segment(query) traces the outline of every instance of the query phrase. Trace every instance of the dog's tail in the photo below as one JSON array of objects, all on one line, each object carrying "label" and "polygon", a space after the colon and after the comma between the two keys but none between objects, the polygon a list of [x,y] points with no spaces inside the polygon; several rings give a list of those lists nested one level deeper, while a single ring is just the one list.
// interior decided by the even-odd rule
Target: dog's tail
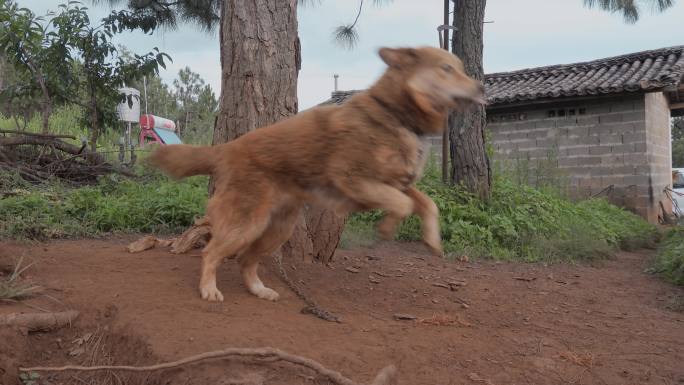
[{"label": "dog's tail", "polygon": [[195,175],[210,175],[213,171],[215,159],[214,154],[215,148],[211,146],[195,146],[183,144],[175,144],[173,145],[166,145],[159,148],[148,158],[149,164],[160,169],[172,177],[178,179]]}]

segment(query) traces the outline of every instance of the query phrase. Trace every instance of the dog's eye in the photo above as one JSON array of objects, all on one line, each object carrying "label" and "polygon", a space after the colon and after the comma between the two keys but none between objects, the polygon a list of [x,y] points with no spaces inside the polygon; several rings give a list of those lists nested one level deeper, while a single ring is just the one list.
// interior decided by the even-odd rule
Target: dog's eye
[{"label": "dog's eye", "polygon": [[443,64],[441,67],[445,72],[450,73],[454,71],[454,67],[448,64]]}]

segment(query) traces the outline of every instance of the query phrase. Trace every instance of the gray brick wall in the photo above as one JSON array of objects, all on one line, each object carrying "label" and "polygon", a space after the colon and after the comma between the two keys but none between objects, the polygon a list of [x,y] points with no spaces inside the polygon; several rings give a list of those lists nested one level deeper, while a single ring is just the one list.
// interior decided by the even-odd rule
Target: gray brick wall
[{"label": "gray brick wall", "polygon": [[[668,204],[662,192],[663,188],[671,183],[671,162],[669,110],[666,98],[661,92],[643,95],[598,98],[580,101],[504,109],[488,109],[488,125],[495,153],[495,164],[500,167],[529,167],[529,175],[536,175],[532,169],[552,166],[566,177],[568,193],[575,198],[587,198],[600,193],[607,196],[613,203],[623,206],[656,223],[661,212],[660,201],[668,208]],[[441,137],[433,137],[431,141],[433,154],[439,159],[441,155]]]}]

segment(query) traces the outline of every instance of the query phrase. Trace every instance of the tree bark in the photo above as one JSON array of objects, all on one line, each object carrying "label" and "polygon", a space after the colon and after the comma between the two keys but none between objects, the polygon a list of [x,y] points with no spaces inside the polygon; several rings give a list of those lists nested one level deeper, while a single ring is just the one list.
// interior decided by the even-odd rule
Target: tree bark
[{"label": "tree bark", "polygon": [[223,3],[220,29],[222,80],[220,103],[220,109],[213,139],[214,144],[228,142],[254,129],[272,124],[272,123],[297,113],[297,82],[298,70],[297,55],[298,25],[296,16],[297,4],[295,0],[281,1],[256,0],[252,1],[236,0],[228,0]]},{"label": "tree bark", "polygon": [[[298,109],[297,92],[297,78],[301,63],[297,16],[297,0],[265,1],[226,0],[221,7],[220,44],[222,75],[222,82],[219,111],[214,129],[213,144],[229,142],[252,130],[272,124],[297,113]],[[309,260],[314,257],[328,262],[338,243],[342,228],[336,224],[344,221],[331,212],[316,208],[306,208],[307,218],[328,218],[330,223],[320,223],[306,220],[303,212],[292,238],[281,248],[285,257],[297,256]],[[327,229],[337,228],[337,234],[326,234],[319,238],[318,229]],[[213,183],[210,181],[209,191],[213,194]]]},{"label": "tree bark", "polygon": [[[451,178],[454,183],[463,185],[468,191],[485,200],[489,198],[491,187],[491,167],[485,143],[486,112],[484,106],[477,105],[466,111],[452,113],[449,118],[450,154],[452,161]],[[464,63],[466,71],[470,76],[481,81],[484,77],[483,64],[483,28],[486,0],[454,0],[455,7],[453,25],[458,29],[455,33],[452,42],[452,52],[461,58]]]}]

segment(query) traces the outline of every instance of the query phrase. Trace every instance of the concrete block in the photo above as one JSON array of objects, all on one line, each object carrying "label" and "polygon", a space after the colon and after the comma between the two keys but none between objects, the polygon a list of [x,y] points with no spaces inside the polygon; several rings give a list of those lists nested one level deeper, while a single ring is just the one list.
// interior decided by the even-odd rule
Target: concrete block
[{"label": "concrete block", "polygon": [[646,135],[645,131],[641,132],[629,132],[623,133],[621,134],[623,143],[642,143],[646,142]]},{"label": "concrete block", "polygon": [[611,154],[612,147],[608,145],[597,145],[599,146],[595,146],[589,147],[589,154],[592,155],[600,155]]},{"label": "concrete block", "polygon": [[628,175],[630,176],[625,176],[623,179],[623,183],[625,186],[636,185],[647,185],[648,183],[648,175]]},{"label": "concrete block", "polygon": [[607,113],[609,114],[604,114],[599,116],[599,124],[603,125],[604,124],[615,123],[619,123],[623,122],[623,117],[624,113]]},{"label": "concrete block", "polygon": [[601,115],[581,115],[576,118],[576,125],[579,126],[590,126],[594,125],[599,124],[599,116]]},{"label": "concrete block", "polygon": [[517,131],[519,132],[514,132],[507,135],[508,139],[510,140],[514,140],[527,139],[527,132],[525,131]]},{"label": "concrete block", "polygon": [[618,154],[625,154],[634,153],[634,144],[618,144],[616,145],[612,145],[612,152]]},{"label": "concrete block", "polygon": [[601,156],[586,156],[584,157],[577,157],[580,159],[578,164],[581,166],[593,166],[600,165],[601,163]]},{"label": "concrete block", "polygon": [[570,137],[585,137],[589,135],[589,126],[575,126],[571,127],[567,127],[567,136]]},{"label": "concrete block", "polygon": [[578,144],[587,145],[599,145],[599,138],[596,136],[588,136],[584,137],[581,137],[577,138]]},{"label": "concrete block", "polygon": [[579,138],[579,137],[562,137],[558,139],[558,144],[560,148],[567,147],[572,147],[577,146],[581,144]]},{"label": "concrete block", "polygon": [[557,147],[558,145],[558,140],[554,138],[546,138],[544,139],[536,139],[535,144],[539,147],[547,148],[551,149],[553,147]]},{"label": "concrete block", "polygon": [[527,131],[527,137],[531,139],[547,138],[549,129],[544,128],[546,129],[532,129]]},{"label": "concrete block", "polygon": [[589,155],[589,147],[585,146],[581,146],[583,147],[573,147],[562,150],[567,156],[588,155]]},{"label": "concrete block", "polygon": [[602,156],[601,160],[601,164],[603,165],[614,166],[620,166],[624,165],[624,156],[620,154],[614,154],[610,153],[612,154]]},{"label": "concrete block", "polygon": [[645,115],[645,111],[641,110],[643,111],[637,111],[621,113],[622,117],[622,122],[640,122],[644,121],[646,117]]},{"label": "concrete block", "polygon": [[575,118],[573,117],[566,117],[564,118],[558,118],[555,123],[555,127],[572,127],[577,126],[577,122]]},{"label": "concrete block", "polygon": [[599,144],[603,145],[607,145],[622,144],[622,135],[617,134],[603,134],[599,135]]},{"label": "concrete block", "polygon": [[612,134],[610,125],[606,125],[596,124],[598,125],[588,126],[587,129],[588,135],[593,136],[604,135],[608,135]]}]

